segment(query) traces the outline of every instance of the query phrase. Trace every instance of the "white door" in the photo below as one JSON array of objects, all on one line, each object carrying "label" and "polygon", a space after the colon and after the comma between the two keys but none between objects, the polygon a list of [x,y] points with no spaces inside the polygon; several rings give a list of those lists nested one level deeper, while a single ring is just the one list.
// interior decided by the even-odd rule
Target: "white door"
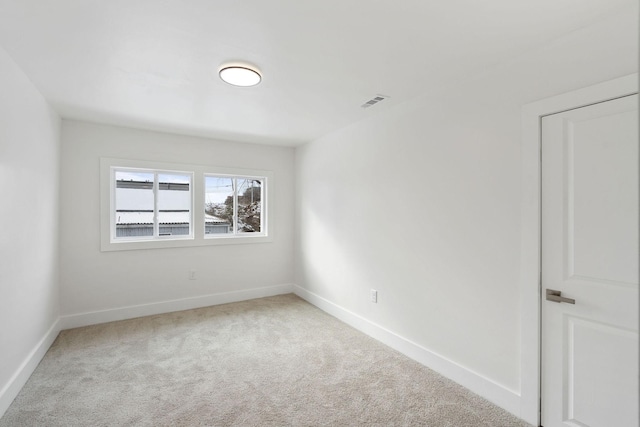
[{"label": "white door", "polygon": [[[636,95],[617,99],[544,117],[542,121],[542,319],[542,426],[637,427],[639,422],[638,296],[639,246],[638,100]],[[546,295],[557,290],[561,295]],[[556,302],[561,297],[569,300]]]}]

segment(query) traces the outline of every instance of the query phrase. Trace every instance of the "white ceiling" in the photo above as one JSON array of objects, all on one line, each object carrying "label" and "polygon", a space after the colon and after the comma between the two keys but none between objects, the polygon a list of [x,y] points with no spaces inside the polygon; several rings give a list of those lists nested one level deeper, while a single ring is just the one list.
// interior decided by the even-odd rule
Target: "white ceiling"
[{"label": "white ceiling", "polygon": [[[621,8],[633,6],[633,0],[197,0],[0,0],[0,44],[23,70],[62,117],[233,140],[293,146],[311,140],[408,99],[466,79],[591,24]],[[229,61],[249,61],[263,72],[263,82],[254,88],[234,88],[216,77],[220,65]],[[359,106],[377,94],[389,95],[389,99],[366,110]]]}]

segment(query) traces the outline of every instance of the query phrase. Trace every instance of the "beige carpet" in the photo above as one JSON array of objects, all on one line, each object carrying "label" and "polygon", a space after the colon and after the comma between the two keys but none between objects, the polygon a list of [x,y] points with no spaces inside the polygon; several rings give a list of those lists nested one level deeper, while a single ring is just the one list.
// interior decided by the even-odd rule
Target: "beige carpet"
[{"label": "beige carpet", "polygon": [[353,426],[435,426],[439,427],[524,426],[528,425],[474,394],[339,321],[293,295],[273,297],[68,330],[61,333],[23,389],[0,421],[0,426]]}]

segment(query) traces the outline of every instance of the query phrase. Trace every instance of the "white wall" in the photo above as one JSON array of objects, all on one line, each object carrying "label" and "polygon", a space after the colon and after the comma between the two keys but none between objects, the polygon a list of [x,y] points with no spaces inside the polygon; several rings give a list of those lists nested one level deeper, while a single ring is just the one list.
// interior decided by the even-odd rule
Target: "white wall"
[{"label": "white wall", "polygon": [[[445,360],[445,374],[461,367],[498,388],[477,391],[519,415],[518,401],[505,405],[494,391],[500,388],[517,397],[520,391],[520,320],[519,273],[520,252],[521,106],[529,102],[637,71],[637,5],[630,10],[621,10],[599,23],[576,32],[537,51],[531,52],[457,87],[443,88],[326,136],[296,150],[296,184],[297,240],[296,283],[315,299],[340,308],[351,319],[362,318]],[[369,289],[378,289],[378,304],[369,303]]]},{"label": "white wall", "polygon": [[[290,148],[235,143],[64,120],[62,126],[61,201],[60,242],[61,309],[64,316],[157,303],[231,292],[236,294],[253,289],[289,285],[293,282],[293,199],[294,195],[293,174],[294,150]],[[216,246],[100,252],[100,219],[99,170],[101,157],[105,157],[240,168],[269,170],[274,172],[274,196],[272,202],[274,226],[274,242]],[[163,311],[191,306],[160,305],[154,311]],[[148,314],[149,311],[132,310],[120,316]],[[190,305],[206,305],[220,300],[205,299]],[[189,270],[196,270],[196,280],[188,280]],[[97,318],[93,320],[110,320],[115,317]],[[78,323],[64,324],[72,327]]]},{"label": "white wall", "polygon": [[[60,119],[28,79],[1,47],[0,50],[0,193],[2,197],[0,204],[0,222],[3,231],[0,240],[0,417],[31,372],[26,366],[31,360],[30,356],[41,349],[41,342],[55,338],[57,330],[51,332],[59,315],[58,255],[58,201],[59,133]],[[36,354],[31,369],[40,361]]]}]

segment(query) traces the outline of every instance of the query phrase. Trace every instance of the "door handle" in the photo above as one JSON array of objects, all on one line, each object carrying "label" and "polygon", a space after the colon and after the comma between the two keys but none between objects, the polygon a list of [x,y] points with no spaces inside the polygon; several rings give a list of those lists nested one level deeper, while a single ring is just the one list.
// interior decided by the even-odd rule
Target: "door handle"
[{"label": "door handle", "polygon": [[561,296],[561,291],[559,291],[551,289],[546,289],[546,300],[554,302],[561,303],[563,302],[571,304],[575,304],[575,299],[568,298],[564,297]]}]

